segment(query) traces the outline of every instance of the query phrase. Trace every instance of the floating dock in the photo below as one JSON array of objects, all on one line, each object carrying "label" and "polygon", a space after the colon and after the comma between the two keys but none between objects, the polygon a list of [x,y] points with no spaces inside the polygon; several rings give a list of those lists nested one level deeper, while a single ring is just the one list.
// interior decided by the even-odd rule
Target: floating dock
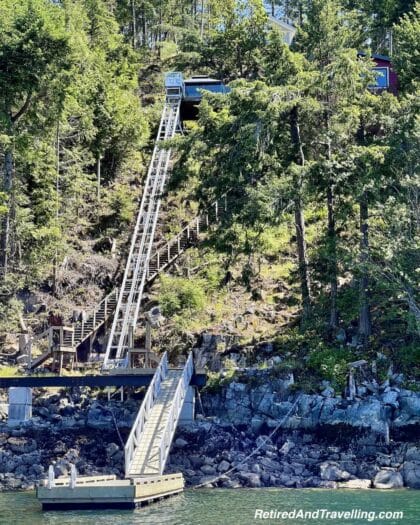
[{"label": "floating dock", "polygon": [[151,477],[117,480],[115,476],[104,476],[78,477],[73,488],[70,483],[68,477],[55,479],[54,486],[49,487],[46,480],[44,485],[37,488],[37,497],[42,505],[43,510],[61,510],[107,508],[132,509],[182,492],[184,488],[184,479],[182,473],[177,473]]}]

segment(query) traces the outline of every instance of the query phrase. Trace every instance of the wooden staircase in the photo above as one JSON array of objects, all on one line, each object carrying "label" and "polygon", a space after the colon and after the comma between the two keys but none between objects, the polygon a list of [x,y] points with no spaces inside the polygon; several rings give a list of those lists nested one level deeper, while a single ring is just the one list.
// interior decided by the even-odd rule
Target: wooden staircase
[{"label": "wooden staircase", "polygon": [[[169,241],[153,252],[149,260],[146,285],[150,285],[159,274],[169,268],[181,254],[190,247],[195,246],[203,237],[211,225],[218,223],[227,212],[228,208],[228,197],[224,195],[206,210],[191,221],[175,236]],[[85,318],[70,324],[74,332],[73,336],[69,333],[64,336],[65,345],[73,344],[76,351],[81,344],[89,338],[93,337],[104,324],[114,313],[118,299],[119,289],[115,287]],[[28,340],[26,352],[30,354],[33,349],[44,345],[44,351],[30,363],[29,369],[33,370],[42,365],[52,354],[50,328]]]}]

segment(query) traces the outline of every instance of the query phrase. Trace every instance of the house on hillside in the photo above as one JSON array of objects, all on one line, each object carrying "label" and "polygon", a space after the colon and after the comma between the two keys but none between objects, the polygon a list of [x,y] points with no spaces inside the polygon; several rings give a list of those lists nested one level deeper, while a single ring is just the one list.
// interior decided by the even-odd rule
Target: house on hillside
[{"label": "house on hillside", "polygon": [[[371,90],[379,93],[386,90],[390,92],[395,95],[399,94],[398,93],[398,78],[396,73],[393,69],[391,60],[388,56],[377,54],[372,55],[372,59],[376,65],[372,69],[377,72],[376,83],[369,87]],[[365,54],[361,53],[359,54],[362,56]]]},{"label": "house on hillside", "polygon": [[[373,91],[379,93],[384,91],[388,91],[395,95],[398,95],[398,77],[392,66],[391,59],[387,56],[379,54],[373,54],[371,58],[374,62],[373,71],[377,72],[376,81],[370,88]],[[270,24],[280,30],[283,35],[284,42],[290,46],[297,32],[297,28],[285,21],[281,19],[283,15],[281,11],[273,12],[271,10],[271,4],[264,3]],[[360,52],[358,56],[365,56],[365,53]]]}]

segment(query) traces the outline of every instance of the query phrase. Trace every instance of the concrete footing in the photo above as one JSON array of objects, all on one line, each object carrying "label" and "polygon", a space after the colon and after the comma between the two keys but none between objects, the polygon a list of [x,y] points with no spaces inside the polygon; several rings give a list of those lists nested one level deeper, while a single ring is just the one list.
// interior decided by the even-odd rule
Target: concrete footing
[{"label": "concrete footing", "polygon": [[193,386],[189,386],[187,390],[186,395],[183,406],[180,416],[178,424],[182,426],[183,425],[187,425],[194,421],[195,413],[195,390]]},{"label": "concrete footing", "polygon": [[32,415],[32,389],[28,387],[11,387],[9,390],[9,398],[8,421],[8,426],[16,426],[31,419]]}]

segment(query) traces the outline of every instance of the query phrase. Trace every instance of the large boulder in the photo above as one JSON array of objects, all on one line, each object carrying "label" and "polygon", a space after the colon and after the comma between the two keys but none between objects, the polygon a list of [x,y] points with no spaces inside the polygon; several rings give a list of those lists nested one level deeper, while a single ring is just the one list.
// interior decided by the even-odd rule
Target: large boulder
[{"label": "large boulder", "polygon": [[410,461],[405,461],[403,465],[403,474],[405,485],[410,488],[420,489],[420,462]]},{"label": "large boulder", "polygon": [[373,484],[374,488],[383,489],[391,489],[402,488],[404,484],[403,479],[400,473],[395,471],[389,470],[380,470],[376,475],[373,480]]},{"label": "large boulder", "polygon": [[342,469],[338,463],[330,461],[327,461],[320,464],[320,476],[322,480],[331,481],[345,481],[351,479],[351,474],[348,472]]},{"label": "large boulder", "polygon": [[369,479],[352,479],[354,480],[350,480],[338,483],[338,488],[353,489],[367,489],[371,487],[371,480]]},{"label": "large boulder", "polygon": [[247,486],[255,488],[261,487],[262,483],[259,475],[255,473],[240,471],[238,477],[239,475],[240,480],[244,482]]},{"label": "large boulder", "polygon": [[204,464],[200,469],[203,474],[208,475],[214,475],[216,474],[216,470],[214,466]]},{"label": "large boulder", "polygon": [[222,473],[227,472],[230,468],[230,464],[228,461],[224,460],[222,460],[218,466],[217,468],[218,472]]},{"label": "large boulder", "polygon": [[420,463],[420,447],[416,447],[415,446],[408,448],[405,454],[405,461],[411,461]]},{"label": "large boulder", "polygon": [[188,441],[182,438],[177,438],[174,443],[174,445],[177,449],[178,448],[182,449],[188,446]]},{"label": "large boulder", "polygon": [[106,448],[106,453],[108,458],[110,458],[112,457],[120,450],[118,445],[115,443],[111,442]]},{"label": "large boulder", "polygon": [[399,395],[399,407],[400,405],[398,416],[393,422],[393,426],[402,427],[410,425],[420,425],[420,395],[419,393],[406,390],[402,390]]},{"label": "large boulder", "polygon": [[22,437],[15,437],[13,436],[8,439],[8,443],[11,450],[16,453],[19,454],[29,453],[35,451],[37,448],[37,443],[34,439],[30,438]]}]

